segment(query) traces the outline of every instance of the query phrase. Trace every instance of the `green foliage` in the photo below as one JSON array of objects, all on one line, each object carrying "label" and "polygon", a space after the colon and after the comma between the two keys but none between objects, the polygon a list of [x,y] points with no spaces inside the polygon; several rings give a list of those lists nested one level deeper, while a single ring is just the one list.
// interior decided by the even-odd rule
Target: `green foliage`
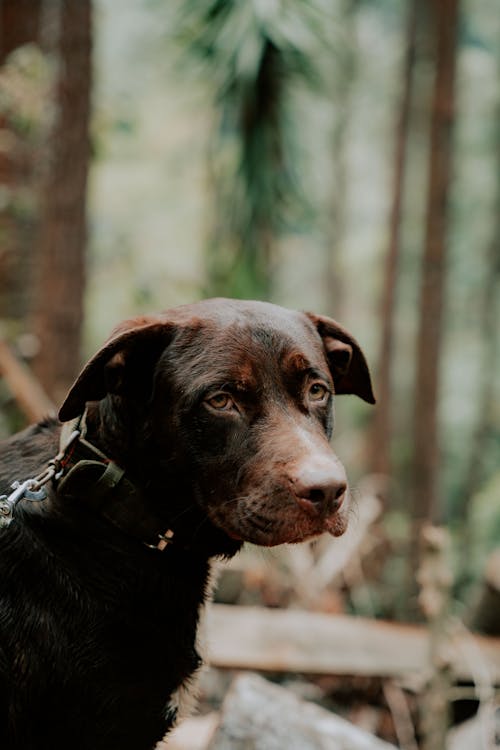
[{"label": "green foliage", "polygon": [[217,205],[208,254],[209,292],[246,296],[269,297],[271,292],[271,275],[275,242],[283,227],[305,215],[306,201],[300,192],[294,171],[294,133],[287,115],[289,90],[295,80],[302,79],[317,87],[321,80],[314,61],[324,34],[326,14],[319,2],[298,0],[282,2],[212,0],[205,3],[187,0],[179,4],[178,36],[189,60],[202,64],[205,77],[211,83],[219,120],[211,157],[212,176]]}]

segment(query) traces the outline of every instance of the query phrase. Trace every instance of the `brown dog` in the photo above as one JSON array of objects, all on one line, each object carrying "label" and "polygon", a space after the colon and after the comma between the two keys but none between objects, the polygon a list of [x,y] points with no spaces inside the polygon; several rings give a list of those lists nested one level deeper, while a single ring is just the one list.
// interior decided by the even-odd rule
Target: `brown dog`
[{"label": "brown dog", "polygon": [[362,351],[352,336],[332,319],[289,311],[270,304],[216,299],[177,308],[158,316],[133,319],[118,327],[106,345],[86,365],[60,410],[60,420],[71,424],[64,432],[55,420],[36,425],[1,445],[0,491],[8,496],[14,479],[22,486],[3,501],[6,520],[0,534],[0,747],[4,750],[147,750],[165,733],[175,719],[175,691],[188,684],[200,661],[195,646],[199,614],[206,597],[211,558],[234,555],[244,541],[266,546],[303,541],[326,531],[336,536],[345,530],[349,498],[344,470],[330,447],[333,394],[352,393],[374,403],[368,369]]}]

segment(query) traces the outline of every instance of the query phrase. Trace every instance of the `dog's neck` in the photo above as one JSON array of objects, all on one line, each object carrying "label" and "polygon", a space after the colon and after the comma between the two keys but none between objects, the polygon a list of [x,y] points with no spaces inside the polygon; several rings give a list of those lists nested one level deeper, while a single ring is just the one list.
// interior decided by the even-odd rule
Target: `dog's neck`
[{"label": "dog's neck", "polygon": [[[127,478],[138,489],[145,511],[148,526],[157,530],[152,537],[162,539],[166,533],[172,547],[186,550],[191,554],[207,558],[216,556],[231,557],[241,548],[241,542],[232,539],[225,532],[213,525],[196,501],[192,487],[185,478],[190,473],[179,469],[177,462],[168,461],[168,446],[162,446],[161,455],[151,436],[147,418],[114,399],[112,404],[106,398],[101,402],[89,404],[85,417],[85,438],[109,459],[123,469]],[[131,534],[140,537],[132,527]],[[164,549],[161,541],[158,548]]]}]

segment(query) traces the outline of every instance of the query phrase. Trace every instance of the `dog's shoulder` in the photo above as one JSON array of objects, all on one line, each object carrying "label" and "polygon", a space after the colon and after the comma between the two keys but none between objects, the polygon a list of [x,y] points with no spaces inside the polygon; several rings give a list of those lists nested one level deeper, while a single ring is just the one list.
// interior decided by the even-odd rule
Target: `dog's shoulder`
[{"label": "dog's shoulder", "polygon": [[0,442],[0,492],[6,492],[14,480],[21,481],[37,474],[44,468],[46,464],[58,451],[58,445],[61,425],[56,419],[48,418],[29,427],[9,438]]}]

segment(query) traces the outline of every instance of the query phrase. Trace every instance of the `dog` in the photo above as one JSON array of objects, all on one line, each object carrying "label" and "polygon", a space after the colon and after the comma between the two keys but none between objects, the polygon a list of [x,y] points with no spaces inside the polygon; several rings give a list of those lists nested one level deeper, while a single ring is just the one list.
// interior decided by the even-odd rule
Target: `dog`
[{"label": "dog", "polygon": [[374,404],[369,370],[360,346],[347,330],[330,318],[288,310],[269,303],[215,299],[175,308],[157,316],[138,317],[120,324],[107,342],[86,365],[67,395],[57,419],[44,420],[0,444],[0,749],[15,750],[150,750],[175,722],[178,692],[188,688],[201,662],[196,643],[199,619],[208,594],[212,560],[232,557],[245,541],[264,546],[303,542],[325,532],[339,537],[346,529],[349,500],[345,471],[328,444],[333,430],[333,394],[354,394]]}]

